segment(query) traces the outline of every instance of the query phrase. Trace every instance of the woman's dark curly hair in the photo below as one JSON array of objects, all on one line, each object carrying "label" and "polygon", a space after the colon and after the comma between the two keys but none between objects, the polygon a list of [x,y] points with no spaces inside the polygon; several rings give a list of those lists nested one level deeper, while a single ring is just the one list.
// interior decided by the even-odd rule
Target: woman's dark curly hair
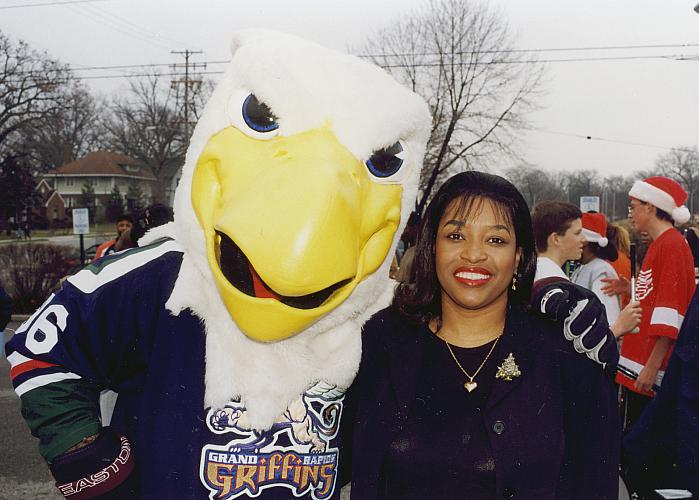
[{"label": "woman's dark curly hair", "polygon": [[441,316],[441,287],[437,277],[435,256],[436,240],[440,220],[447,208],[454,200],[458,200],[458,213],[467,218],[477,214],[486,199],[493,202],[501,217],[514,228],[516,243],[521,252],[520,262],[516,273],[517,279],[516,291],[508,288],[508,303],[525,309],[529,302],[536,265],[535,245],[529,209],[525,200],[515,186],[502,177],[482,172],[468,171],[453,176],[443,184],[426,209],[418,234],[410,283],[402,283],[398,285],[392,304],[401,314],[417,322],[422,323]]}]

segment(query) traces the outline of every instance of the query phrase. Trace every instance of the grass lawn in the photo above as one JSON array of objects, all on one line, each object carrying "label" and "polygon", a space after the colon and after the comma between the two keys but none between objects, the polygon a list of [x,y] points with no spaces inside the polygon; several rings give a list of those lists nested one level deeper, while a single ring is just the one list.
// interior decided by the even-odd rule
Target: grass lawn
[{"label": "grass lawn", "polygon": [[[44,240],[51,237],[69,235],[73,234],[72,226],[68,228],[43,230],[39,229],[31,231],[31,240],[20,240],[13,234],[8,235],[4,230],[0,235],[0,243],[23,242],[29,242],[33,240]],[[87,237],[103,236],[105,240],[109,237],[113,237],[116,233],[115,227],[115,223],[99,223],[90,225],[91,232],[84,236]]]}]

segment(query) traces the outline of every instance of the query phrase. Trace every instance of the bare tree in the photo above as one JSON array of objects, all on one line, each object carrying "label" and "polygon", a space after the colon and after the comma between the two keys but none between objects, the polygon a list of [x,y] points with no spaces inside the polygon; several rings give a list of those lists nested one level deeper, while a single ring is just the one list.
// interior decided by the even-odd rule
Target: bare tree
[{"label": "bare tree", "polygon": [[524,115],[534,107],[535,96],[539,93],[544,67],[523,52],[514,49],[514,42],[502,15],[486,5],[469,0],[432,0],[426,8],[397,21],[368,40],[363,50],[364,54],[426,99],[432,111],[432,127],[421,183],[421,196],[416,209],[421,213],[436,183],[454,172],[478,166],[488,168],[501,154],[514,154],[515,132],[525,127]]},{"label": "bare tree", "polygon": [[98,148],[103,139],[103,129],[100,119],[100,110],[104,108],[102,101],[94,97],[90,93],[80,82],[72,81],[64,97],[64,105],[48,112],[40,122],[35,122],[24,128],[21,132],[23,145],[30,156],[31,162],[37,166],[36,170],[46,171],[72,161]]},{"label": "bare tree", "polygon": [[509,169],[505,172],[505,177],[509,180],[517,187],[524,197],[531,209],[541,201],[550,200],[561,200],[566,198],[566,194],[558,183],[556,177],[539,168],[527,164]]},{"label": "bare tree", "polygon": [[597,196],[602,197],[603,189],[602,181],[598,172],[592,169],[573,171],[562,173],[562,180],[561,185],[565,187],[567,194],[568,202],[578,205],[582,196]]},{"label": "bare tree", "polygon": [[690,213],[694,214],[695,202],[695,198],[699,195],[698,191],[699,185],[699,148],[696,146],[692,147],[680,147],[671,149],[668,153],[660,156],[656,161],[656,167],[659,174],[672,178],[682,184],[689,194],[687,202]]},{"label": "bare tree", "polygon": [[168,187],[183,163],[188,139],[184,137],[184,129],[179,117],[176,100],[169,90],[163,90],[159,76],[152,76],[130,81],[130,91],[127,97],[121,97],[114,100],[111,106],[111,115],[104,121],[107,132],[107,145],[112,149],[137,159],[150,168],[158,179],[154,196],[157,201],[167,201]]},{"label": "bare tree", "polygon": [[626,218],[628,214],[628,194],[634,181],[634,177],[625,177],[618,175],[612,175],[603,179],[602,184],[602,197],[601,210],[607,217],[610,221],[614,221]]},{"label": "bare tree", "polygon": [[0,104],[0,157],[5,158],[23,156],[19,133],[22,129],[40,123],[48,116],[63,109],[65,105],[66,86],[71,76],[67,68],[51,58],[47,54],[38,52],[22,41],[14,43],[6,36],[0,32]]},{"label": "bare tree", "polygon": [[185,123],[184,103],[178,99],[172,87],[167,85],[159,75],[155,74],[150,76],[131,81],[128,96],[114,99],[110,107],[110,113],[103,123],[107,133],[106,144],[110,149],[120,152],[140,161],[151,168],[158,180],[154,194],[155,200],[166,203],[169,201],[170,190],[173,180],[181,169],[190,137],[192,120],[196,121],[206,99],[214,87],[208,80],[191,88],[188,104],[188,114],[191,123]]}]

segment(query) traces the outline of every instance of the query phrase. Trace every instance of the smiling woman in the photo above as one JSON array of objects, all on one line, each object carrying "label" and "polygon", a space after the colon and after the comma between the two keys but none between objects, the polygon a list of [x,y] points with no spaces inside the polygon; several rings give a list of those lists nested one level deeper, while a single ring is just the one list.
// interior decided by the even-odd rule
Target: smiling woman
[{"label": "smiling woman", "polygon": [[[417,321],[431,321],[441,317],[445,290],[451,288],[445,271],[441,270],[442,256],[454,249],[469,252],[476,250],[495,254],[505,259],[504,265],[511,268],[509,273],[499,273],[500,282],[494,287],[492,278],[487,281],[488,289],[494,292],[506,293],[500,299],[524,307],[529,301],[535,263],[534,243],[528,207],[516,188],[503,178],[478,172],[467,172],[453,177],[443,185],[428,208],[420,230],[415,259],[416,282],[414,286],[402,285],[397,290],[394,304],[405,315]],[[492,265],[493,257],[472,256],[465,256],[463,265],[481,267],[485,264]],[[507,289],[513,279],[517,282],[513,288]]]},{"label": "smiling woman", "polygon": [[528,207],[518,190],[504,178],[479,172],[465,172],[452,177],[440,189],[426,211],[416,248],[414,284],[400,284],[391,307],[376,314],[364,327],[362,362],[350,397],[357,399],[353,430],[352,496],[358,498],[464,498],[473,499],[512,498],[617,498],[618,431],[615,392],[611,379],[564,340],[553,323],[541,321],[527,311],[535,265],[534,241]]}]

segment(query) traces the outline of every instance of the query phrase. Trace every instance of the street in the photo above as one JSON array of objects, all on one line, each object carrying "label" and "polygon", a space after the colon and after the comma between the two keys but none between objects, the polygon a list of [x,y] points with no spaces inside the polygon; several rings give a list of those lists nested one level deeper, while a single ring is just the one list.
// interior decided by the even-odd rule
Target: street
[{"label": "street", "polygon": [[[4,240],[4,244],[44,243],[70,247],[73,248],[79,248],[79,236],[72,234],[66,234],[62,235],[59,235],[37,238],[30,240]],[[99,233],[92,233],[84,236],[84,246],[87,248],[93,245],[101,243],[114,237],[114,235],[110,233],[105,234]]]}]

